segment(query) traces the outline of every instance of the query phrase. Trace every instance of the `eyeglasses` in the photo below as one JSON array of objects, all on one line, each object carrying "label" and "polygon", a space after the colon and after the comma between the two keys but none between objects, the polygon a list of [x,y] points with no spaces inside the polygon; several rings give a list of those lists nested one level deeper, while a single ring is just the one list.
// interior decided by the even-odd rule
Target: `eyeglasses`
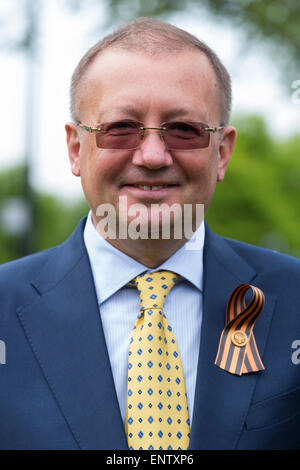
[{"label": "eyeglasses", "polygon": [[159,127],[144,127],[143,123],[132,120],[122,120],[118,121],[105,123],[96,128],[87,126],[78,121],[76,124],[81,128],[91,133],[96,133],[96,144],[98,148],[105,149],[138,149],[145,136],[147,130],[157,130],[161,138],[164,142],[167,148],[171,150],[192,150],[205,148],[209,146],[210,140],[210,133],[221,131],[225,127],[212,127],[200,122],[170,122],[164,123]]}]

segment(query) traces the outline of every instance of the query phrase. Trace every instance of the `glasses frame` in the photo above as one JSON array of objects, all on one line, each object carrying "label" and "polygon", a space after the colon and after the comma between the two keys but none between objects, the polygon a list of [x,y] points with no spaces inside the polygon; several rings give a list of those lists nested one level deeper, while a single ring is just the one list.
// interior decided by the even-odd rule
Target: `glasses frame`
[{"label": "glasses frame", "polygon": [[[170,122],[162,123],[160,127],[145,127],[142,122],[137,121],[133,121],[141,125],[139,129],[140,131],[141,142],[144,137],[147,130],[155,130],[159,131],[160,135],[166,146],[168,148],[164,138],[163,132],[168,129],[163,126]],[[79,127],[90,133],[103,133],[108,132],[98,127],[93,127],[85,125],[81,121],[77,121],[75,124]],[[189,123],[193,124],[193,123],[198,125],[201,124],[205,126],[204,131],[209,133],[213,133],[221,131],[226,127],[224,126],[219,126],[211,127],[201,122],[193,122],[187,121]],[[193,149],[169,149],[172,150],[197,150],[202,148],[206,148],[209,146],[210,140],[207,146]],[[140,147],[139,146],[128,149],[114,149],[116,150],[134,150]],[[110,123],[104,123],[99,125],[102,126]],[[185,123],[185,121],[177,121]],[[132,121],[131,119],[127,121]]]}]

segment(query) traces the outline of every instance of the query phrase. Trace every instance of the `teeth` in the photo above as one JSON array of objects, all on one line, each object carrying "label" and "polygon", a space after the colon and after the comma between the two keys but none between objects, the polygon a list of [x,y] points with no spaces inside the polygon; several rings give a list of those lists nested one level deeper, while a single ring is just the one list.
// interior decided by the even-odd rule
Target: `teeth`
[{"label": "teeth", "polygon": [[158,190],[168,186],[169,185],[154,186],[138,185],[136,186],[139,188],[145,190]]}]

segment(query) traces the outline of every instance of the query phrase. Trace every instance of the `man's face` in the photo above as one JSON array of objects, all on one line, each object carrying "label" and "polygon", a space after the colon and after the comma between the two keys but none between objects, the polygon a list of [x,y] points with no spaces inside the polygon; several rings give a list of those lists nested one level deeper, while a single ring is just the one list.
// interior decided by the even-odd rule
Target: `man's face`
[{"label": "man's face", "polygon": [[[151,204],[180,204],[182,208],[184,204],[205,204],[205,212],[211,201],[215,188],[216,182],[222,180],[233,149],[235,134],[234,128],[226,128],[222,133],[211,133],[210,143],[207,148],[192,150],[168,150],[156,130],[148,131],[139,148],[134,150],[124,150],[101,149],[96,146],[95,135],[79,129],[75,125],[67,124],[66,129],[72,172],[81,178],[83,189],[96,221],[95,214],[99,205],[110,203],[117,209],[120,196],[126,196],[128,209],[132,204],[138,203],[150,208]],[[84,76],[79,95],[80,120],[83,124],[94,127],[106,122],[128,119],[140,121],[147,127],[158,127],[163,123],[169,121],[195,121],[202,122],[210,126],[220,126],[218,102],[218,86],[213,70],[206,56],[197,51],[185,51],[164,56],[152,57],[139,53],[116,50],[107,50],[96,58]],[[144,189],[136,186],[165,186],[161,189]]]}]

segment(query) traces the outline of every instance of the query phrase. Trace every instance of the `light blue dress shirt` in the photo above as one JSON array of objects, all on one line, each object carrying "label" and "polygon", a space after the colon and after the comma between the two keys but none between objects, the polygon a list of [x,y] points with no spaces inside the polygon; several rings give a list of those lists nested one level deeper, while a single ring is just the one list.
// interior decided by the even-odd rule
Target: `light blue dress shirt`
[{"label": "light blue dress shirt", "polygon": [[181,357],[185,380],[190,419],[192,423],[197,369],[199,351],[202,316],[203,264],[204,222],[199,226],[197,233],[197,250],[187,250],[184,245],[160,266],[155,269],[150,269],[117,249],[99,235],[93,224],[90,211],[88,216],[84,232],[84,240],[87,250],[93,275],[104,333],[122,418],[125,420],[126,407],[128,360],[129,345],[134,325],[139,311],[140,301],[137,289],[127,286],[128,282],[141,273],[155,271],[161,269],[170,270],[180,275],[183,279],[173,287],[166,299],[164,307],[164,312],[174,332]]}]

